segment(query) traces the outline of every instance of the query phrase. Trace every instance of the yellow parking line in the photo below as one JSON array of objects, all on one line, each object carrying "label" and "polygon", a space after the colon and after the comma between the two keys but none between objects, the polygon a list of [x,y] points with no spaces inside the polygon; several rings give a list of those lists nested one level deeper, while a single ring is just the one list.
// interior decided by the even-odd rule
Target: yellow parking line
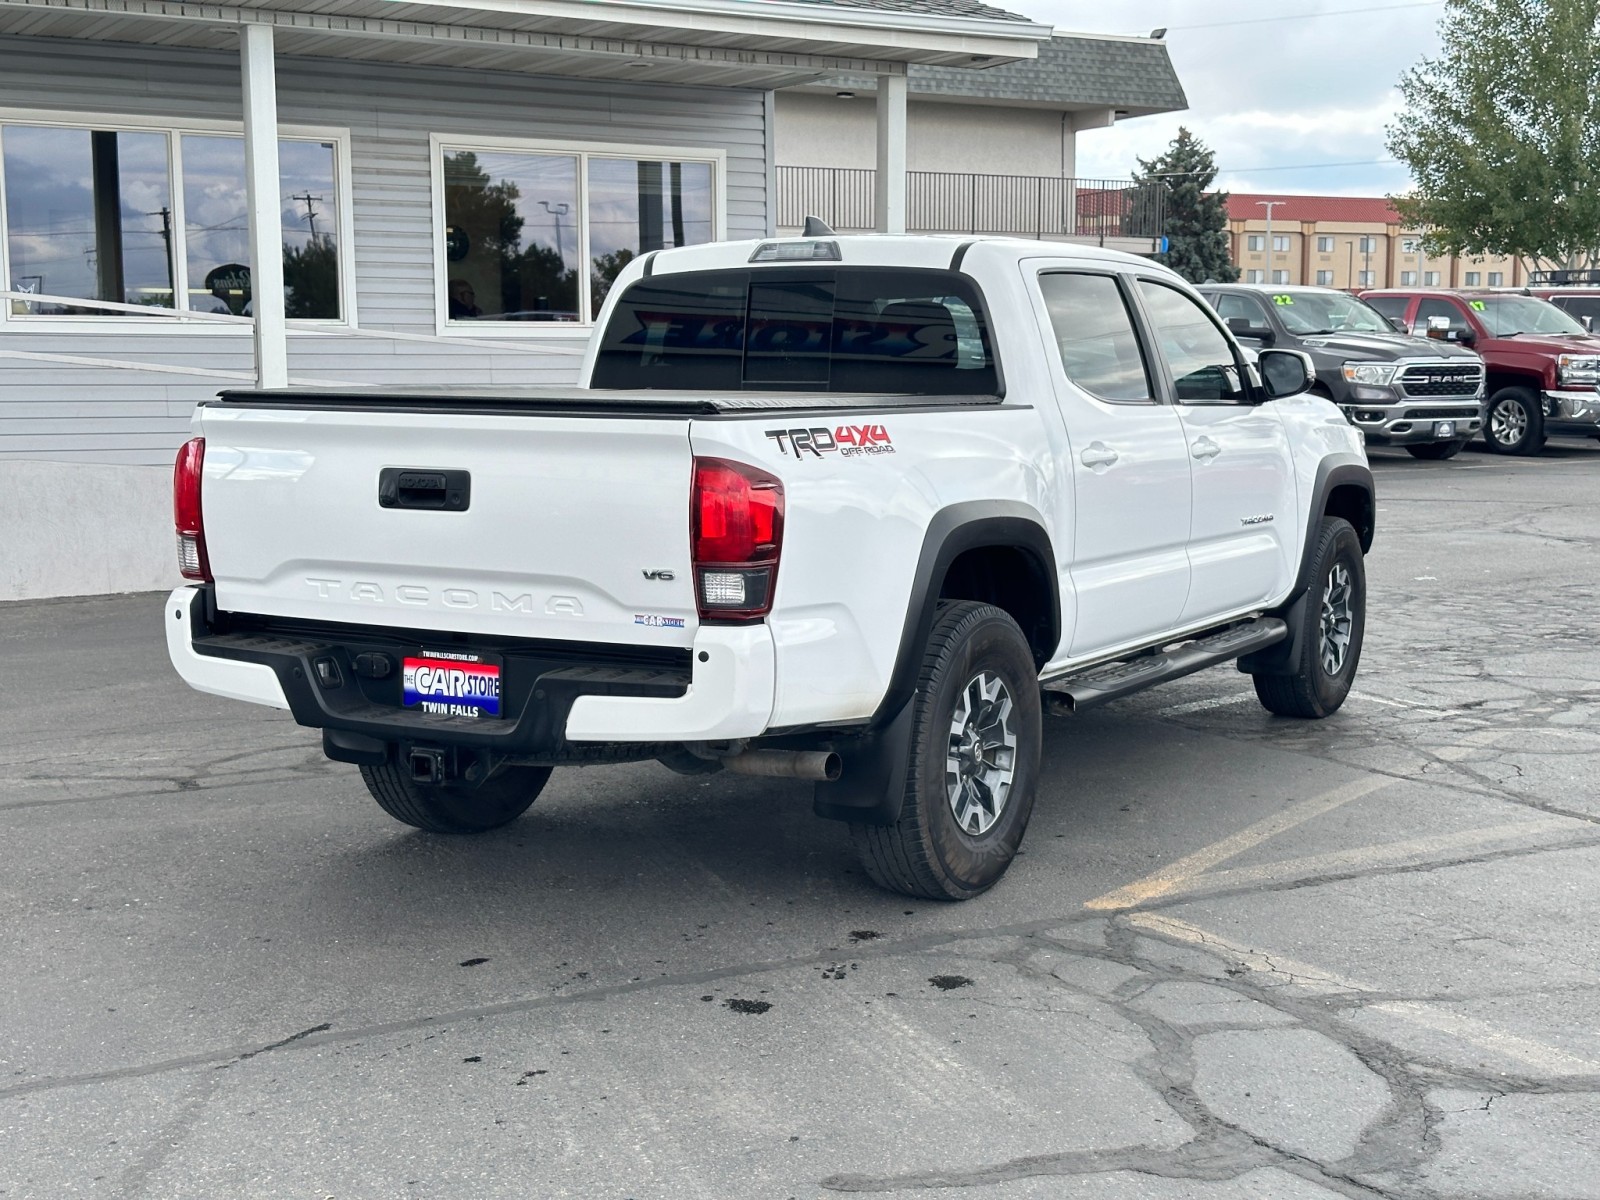
[{"label": "yellow parking line", "polygon": [[[1486,1022],[1454,1012],[1440,1005],[1417,1001],[1387,1001],[1368,1006],[1367,1011],[1381,1012],[1456,1038],[1479,1049],[1500,1053],[1550,1075],[1585,1075],[1600,1072],[1600,1062],[1576,1056],[1551,1045],[1500,1029]],[[1238,943],[1182,920],[1155,913],[1137,913],[1127,917],[1129,924],[1146,932],[1203,948],[1254,973],[1268,974],[1285,985],[1305,988],[1322,993],[1372,993],[1384,990],[1299,961]]]},{"label": "yellow parking line", "polygon": [[1330,873],[1388,865],[1460,850],[1474,849],[1498,842],[1512,842],[1560,831],[1593,834],[1593,828],[1571,817],[1550,816],[1403,840],[1203,874],[1184,879],[1171,893],[1185,894],[1229,889],[1252,884],[1276,883]]},{"label": "yellow parking line", "polygon": [[1119,910],[1133,907],[1176,891],[1192,877],[1288,830],[1396,782],[1392,777],[1368,777],[1342,786],[1324,794],[1295,804],[1240,831],[1174,862],[1141,880],[1088,901],[1085,907],[1096,911]]}]

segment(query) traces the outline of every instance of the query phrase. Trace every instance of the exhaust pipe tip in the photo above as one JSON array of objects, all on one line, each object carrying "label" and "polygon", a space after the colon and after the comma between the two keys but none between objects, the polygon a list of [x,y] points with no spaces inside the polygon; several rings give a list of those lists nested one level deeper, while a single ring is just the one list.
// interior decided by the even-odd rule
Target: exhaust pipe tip
[{"label": "exhaust pipe tip", "polygon": [[842,775],[842,758],[834,751],[803,751],[753,750],[721,759],[723,766],[734,773],[760,777],[801,779],[819,782],[835,782]]}]

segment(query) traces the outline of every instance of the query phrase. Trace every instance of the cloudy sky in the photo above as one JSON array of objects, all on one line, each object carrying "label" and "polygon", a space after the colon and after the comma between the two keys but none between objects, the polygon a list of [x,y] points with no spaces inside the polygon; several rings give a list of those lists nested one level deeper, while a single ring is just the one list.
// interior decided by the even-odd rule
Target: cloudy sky
[{"label": "cloudy sky", "polygon": [[1161,151],[1184,123],[1216,151],[1220,186],[1230,191],[1381,195],[1405,190],[1409,180],[1404,169],[1388,160],[1383,131],[1399,104],[1395,81],[1423,56],[1438,53],[1437,26],[1444,4],[1403,1],[1380,5],[1374,0],[1232,0],[1206,5],[1193,0],[1124,0],[1095,4],[1079,0],[1013,0],[1004,6],[1067,31],[1145,34],[1165,25],[1171,56],[1191,103],[1188,113],[1131,120],[1112,129],[1079,135],[1078,174],[1084,177],[1125,177],[1135,168],[1135,156],[1148,158]]}]

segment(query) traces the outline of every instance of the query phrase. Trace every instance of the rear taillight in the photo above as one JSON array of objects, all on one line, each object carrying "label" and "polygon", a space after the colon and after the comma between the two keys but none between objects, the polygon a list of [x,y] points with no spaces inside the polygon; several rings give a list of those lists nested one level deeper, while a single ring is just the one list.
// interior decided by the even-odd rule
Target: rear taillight
[{"label": "rear taillight", "polygon": [[174,516],[180,573],[186,578],[208,582],[212,581],[205,541],[201,503],[201,484],[205,445],[205,438],[193,438],[179,450],[174,469]]},{"label": "rear taillight", "polygon": [[714,458],[696,458],[691,501],[694,568],[699,615],[705,620],[758,618],[767,614],[771,608],[781,548],[784,513],[784,491],[779,479],[750,465]]}]

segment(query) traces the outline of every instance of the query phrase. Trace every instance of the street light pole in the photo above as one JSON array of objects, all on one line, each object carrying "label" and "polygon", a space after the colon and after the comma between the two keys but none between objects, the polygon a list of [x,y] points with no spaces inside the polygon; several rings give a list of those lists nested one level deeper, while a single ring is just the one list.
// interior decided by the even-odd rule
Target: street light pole
[{"label": "street light pole", "polygon": [[1257,206],[1266,208],[1266,233],[1265,237],[1266,253],[1266,281],[1269,285],[1275,282],[1272,267],[1273,244],[1272,237],[1272,216],[1274,208],[1288,203],[1283,201],[1257,202]]}]

